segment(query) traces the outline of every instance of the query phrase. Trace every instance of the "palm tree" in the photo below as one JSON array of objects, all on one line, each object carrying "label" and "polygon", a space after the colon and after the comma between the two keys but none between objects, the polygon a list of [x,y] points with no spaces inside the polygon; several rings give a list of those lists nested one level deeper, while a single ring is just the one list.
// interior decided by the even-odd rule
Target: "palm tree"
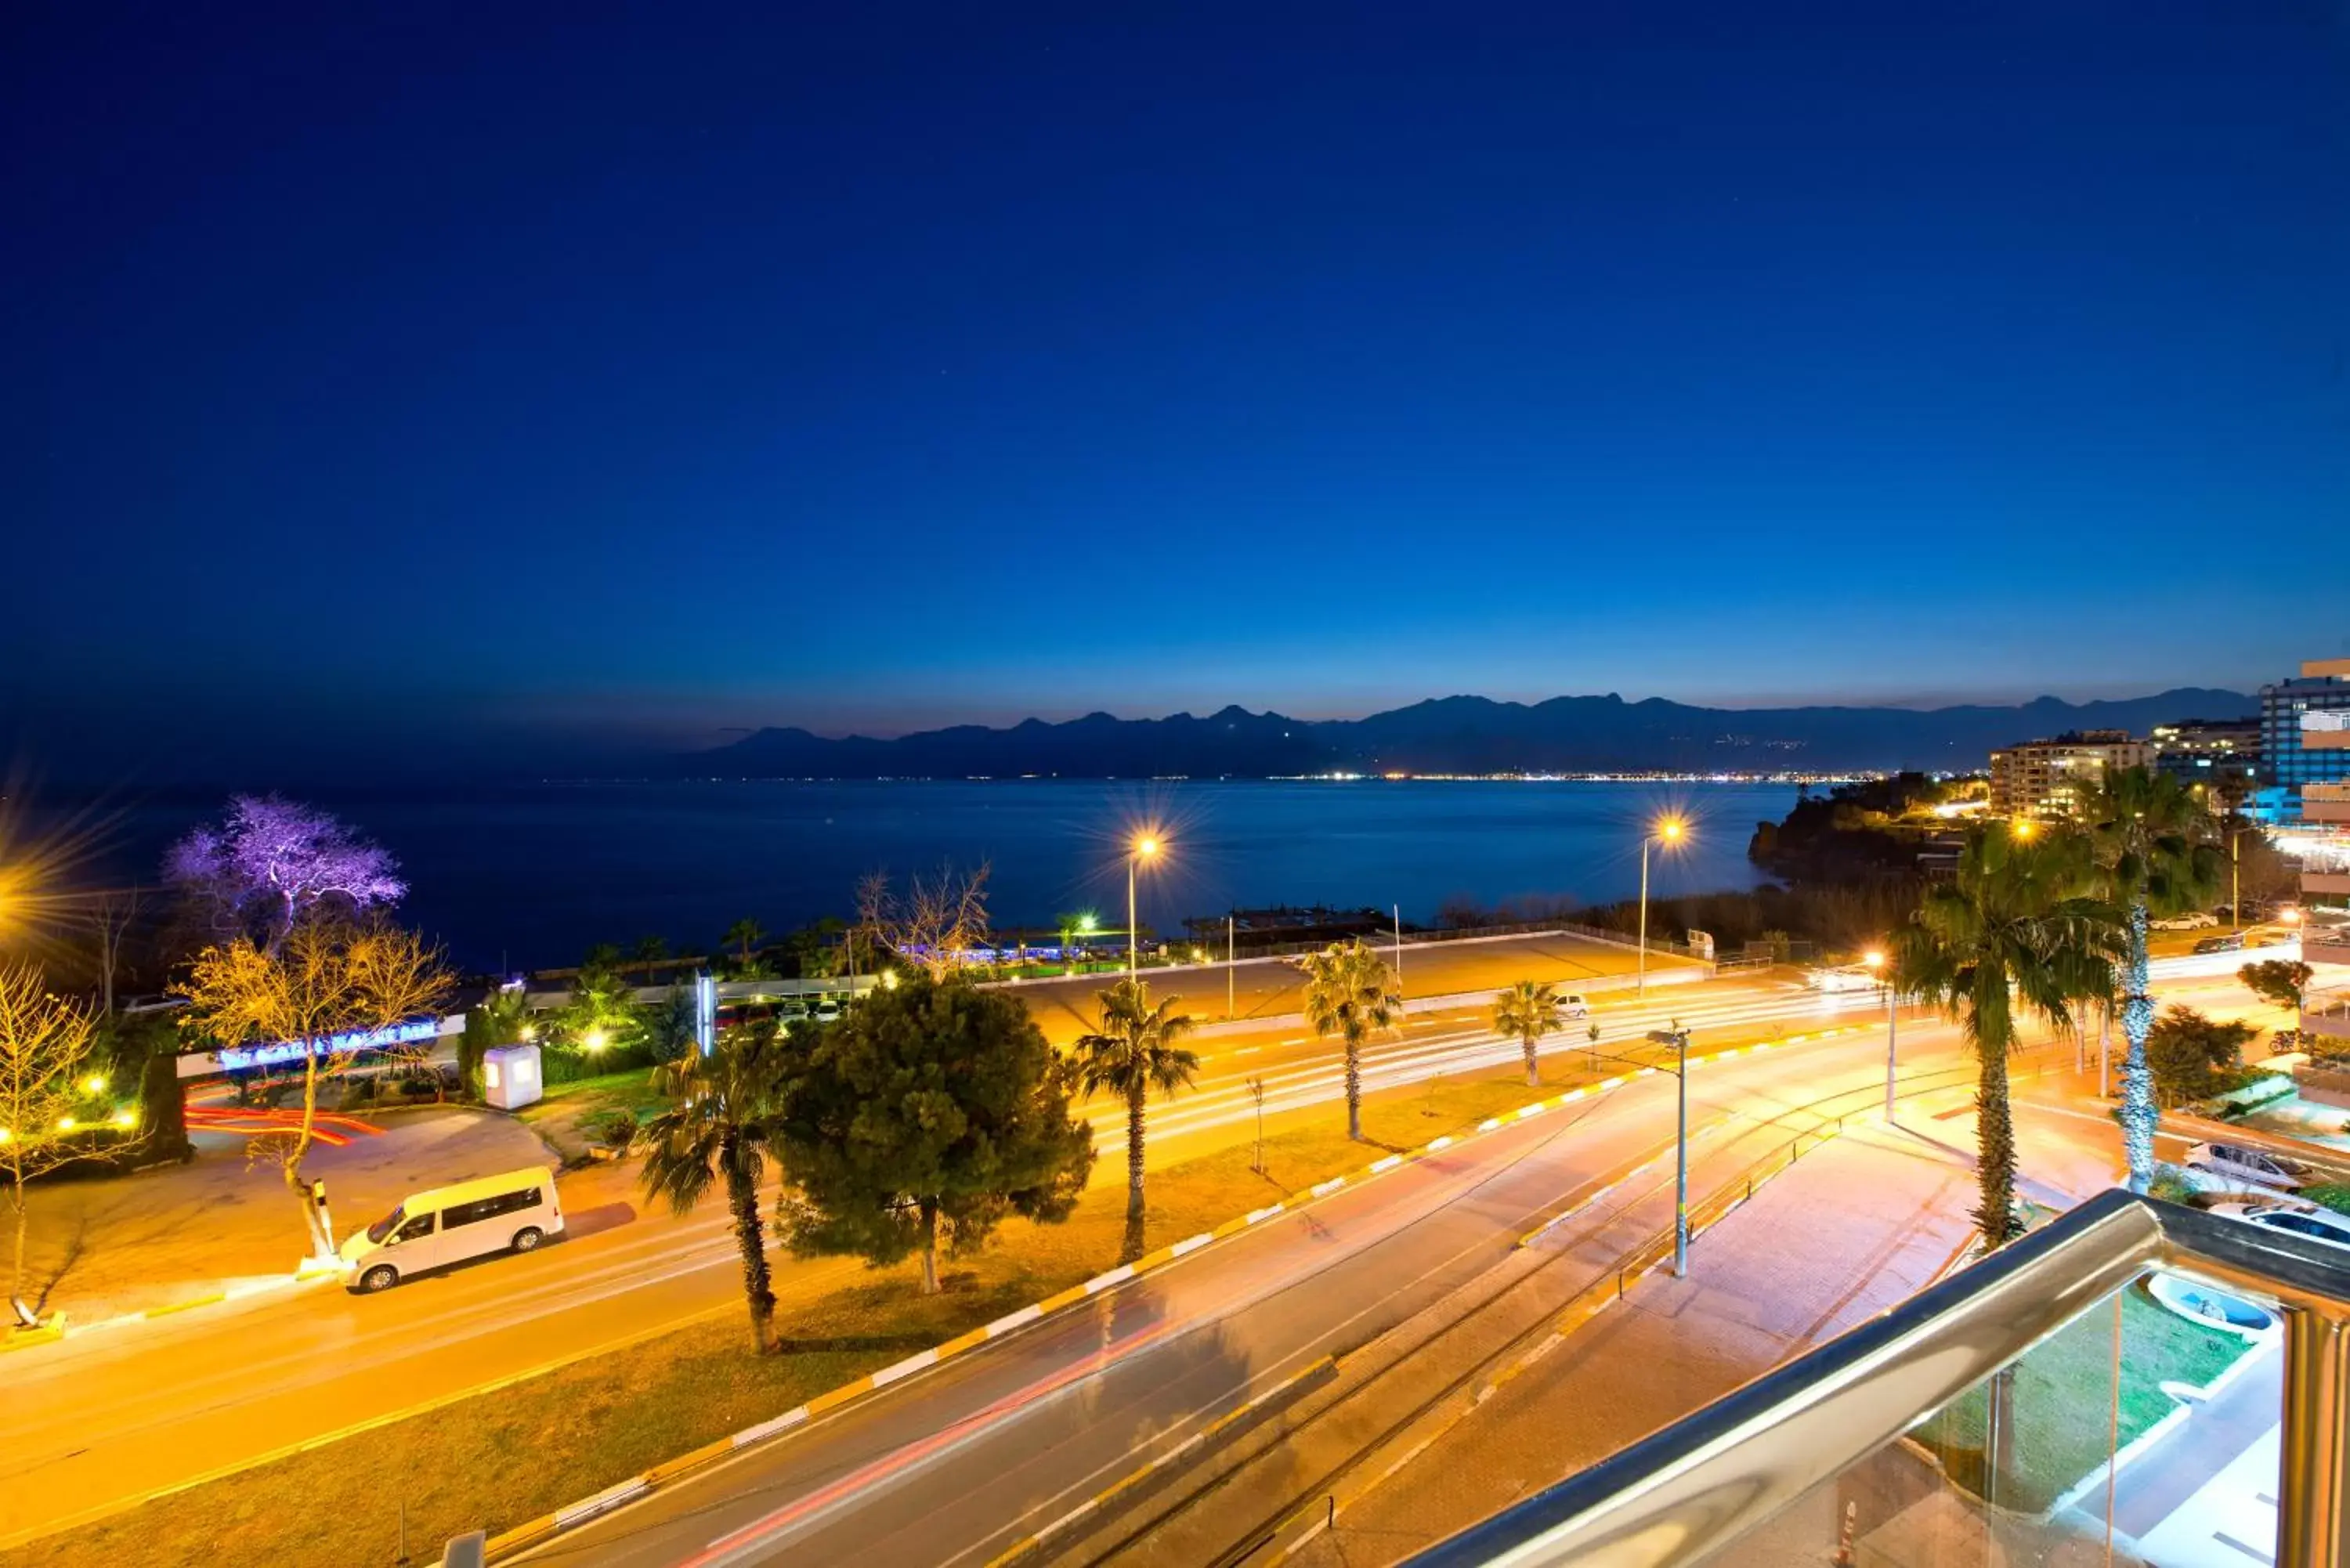
[{"label": "palm tree", "polygon": [[1167,1096],[1193,1084],[1199,1064],[1198,1055],[1176,1044],[1194,1026],[1191,1016],[1172,1011],[1180,997],[1169,996],[1152,1006],[1146,981],[1128,978],[1099,993],[1100,1020],[1097,1031],[1080,1037],[1072,1047],[1084,1095],[1109,1092],[1124,1097],[1127,1106],[1128,1184],[1126,1254],[1128,1259],[1140,1253],[1145,1213],[1144,1145],[1147,1099],[1154,1089]]},{"label": "palm tree", "polygon": [[744,1293],[757,1352],[771,1349],[775,1299],[757,1194],[772,1130],[768,1119],[780,1075],[780,1041],[771,1030],[740,1032],[720,1042],[708,1057],[693,1053],[654,1069],[653,1085],[675,1102],[650,1121],[644,1135],[649,1150],[641,1179],[647,1196],[665,1198],[679,1215],[689,1211],[723,1179],[741,1259]]},{"label": "palm tree", "polygon": [[639,940],[631,950],[631,958],[634,963],[643,967],[646,980],[649,983],[652,974],[661,962],[670,957],[669,946],[665,940],[658,936],[647,936]]},{"label": "palm tree", "polygon": [[754,919],[746,916],[733,923],[722,936],[722,944],[733,944],[738,947],[741,963],[746,970],[750,965],[754,949],[764,940],[766,934]]},{"label": "palm tree", "polygon": [[1979,1205],[1974,1217],[1985,1241],[1995,1249],[2013,1235],[2015,1156],[2007,1064],[2015,1038],[2015,1002],[2055,1028],[2070,1028],[2073,1002],[2111,994],[2114,958],[2122,943],[2119,911],[2087,894],[2099,884],[2085,836],[2071,834],[2030,837],[1996,826],[1972,835],[1960,854],[1954,880],[1928,888],[1909,925],[1896,933],[1893,982],[1899,992],[1922,994],[1960,1024],[1978,1060]]},{"label": "palm tree", "polygon": [[2221,868],[2220,851],[2205,836],[2212,823],[2208,812],[2176,778],[2141,767],[2110,771],[2083,795],[2078,809],[2098,871],[2100,897],[2126,910],[2126,946],[2122,961],[2120,1010],[2126,1044],[2122,1076],[2121,1120],[2130,1189],[2144,1193],[2154,1171],[2153,1139],[2159,1117],[2146,1049],[2156,1010],[2148,991],[2147,934],[2151,917],[2176,914],[2208,904],[2216,894]]},{"label": "palm tree", "polygon": [[1375,950],[1358,940],[1335,944],[1299,961],[1305,977],[1304,1012],[1316,1036],[1340,1035],[1344,1039],[1349,1138],[1362,1140],[1360,1102],[1360,1049],[1371,1033],[1393,1027],[1403,1010],[1393,972]]},{"label": "palm tree", "polygon": [[1540,1038],[1561,1028],[1565,1020],[1560,1000],[1553,984],[1523,980],[1496,995],[1492,1011],[1492,1026],[1497,1033],[1517,1036],[1522,1044],[1528,1086],[1538,1086],[1537,1050]]}]

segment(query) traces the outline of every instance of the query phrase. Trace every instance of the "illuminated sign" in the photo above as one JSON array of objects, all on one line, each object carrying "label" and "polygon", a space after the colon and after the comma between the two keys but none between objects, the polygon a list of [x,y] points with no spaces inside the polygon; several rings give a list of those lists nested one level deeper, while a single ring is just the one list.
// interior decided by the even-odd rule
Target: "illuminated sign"
[{"label": "illuminated sign", "polygon": [[716,1009],[716,984],[712,976],[705,973],[697,976],[695,982],[695,1033],[700,1054],[705,1056],[712,1054],[714,1045]]},{"label": "illuminated sign", "polygon": [[374,1031],[339,1033],[317,1042],[286,1042],[257,1047],[224,1049],[218,1053],[219,1066],[229,1071],[303,1060],[314,1050],[328,1054],[343,1053],[435,1040],[441,1032],[438,1020],[412,1021]]}]

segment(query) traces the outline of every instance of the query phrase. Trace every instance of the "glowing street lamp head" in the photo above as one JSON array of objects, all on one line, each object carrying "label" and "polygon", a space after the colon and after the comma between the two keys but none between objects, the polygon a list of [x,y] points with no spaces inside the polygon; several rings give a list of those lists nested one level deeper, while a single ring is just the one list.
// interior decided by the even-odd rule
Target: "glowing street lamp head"
[{"label": "glowing street lamp head", "polygon": [[604,1050],[608,1044],[608,1036],[605,1031],[598,1027],[590,1027],[581,1037],[581,1048],[589,1053],[596,1053]]},{"label": "glowing street lamp head", "polygon": [[57,1124],[58,1130],[68,1132],[74,1131],[78,1125],[77,1118],[71,1116],[61,1116]]},{"label": "glowing street lamp head", "polygon": [[1662,842],[1669,845],[1679,842],[1685,835],[1686,824],[1677,816],[1668,816],[1659,820],[1655,830],[1657,837]]},{"label": "glowing street lamp head", "polygon": [[1870,950],[1863,955],[1863,963],[1871,970],[1880,969],[1886,961],[1885,953],[1877,950]]},{"label": "glowing street lamp head", "polygon": [[126,1107],[117,1112],[112,1119],[116,1127],[127,1129],[136,1126],[137,1116],[135,1110]]},{"label": "glowing street lamp head", "polygon": [[1097,930],[1097,918],[1093,912],[1087,912],[1079,917],[1076,925],[1076,931],[1082,934],[1090,934]]},{"label": "glowing street lamp head", "polygon": [[2013,820],[2012,826],[2012,836],[2019,841],[2031,841],[2036,835],[2039,826],[2033,819],[2027,817],[2020,817]]},{"label": "glowing street lamp head", "polygon": [[104,1093],[109,1081],[105,1074],[93,1074],[82,1080],[81,1088],[85,1094],[94,1096]]},{"label": "glowing street lamp head", "polygon": [[1154,836],[1146,835],[1136,838],[1133,847],[1135,854],[1141,858],[1147,859],[1157,856],[1161,847],[1159,840]]}]

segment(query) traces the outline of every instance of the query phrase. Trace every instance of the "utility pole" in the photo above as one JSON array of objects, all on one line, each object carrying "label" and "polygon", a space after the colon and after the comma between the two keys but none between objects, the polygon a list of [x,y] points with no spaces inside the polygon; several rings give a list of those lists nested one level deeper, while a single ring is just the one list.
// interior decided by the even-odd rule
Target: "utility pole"
[{"label": "utility pole", "polygon": [[1676,1278],[1686,1278],[1689,1233],[1687,1198],[1688,1186],[1687,1048],[1690,1030],[1679,1027],[1677,1019],[1673,1028],[1649,1031],[1648,1037],[1651,1042],[1673,1045],[1677,1054],[1677,1095],[1676,1194],[1674,1243],[1674,1273]]},{"label": "utility pole", "polygon": [[1228,912],[1227,923],[1228,936],[1228,994],[1227,1021],[1236,1018],[1236,918]]},{"label": "utility pole", "polygon": [[1401,997],[1403,990],[1403,961],[1401,952],[1399,904],[1393,907],[1394,928],[1393,943],[1394,969],[1396,972],[1398,994]]}]

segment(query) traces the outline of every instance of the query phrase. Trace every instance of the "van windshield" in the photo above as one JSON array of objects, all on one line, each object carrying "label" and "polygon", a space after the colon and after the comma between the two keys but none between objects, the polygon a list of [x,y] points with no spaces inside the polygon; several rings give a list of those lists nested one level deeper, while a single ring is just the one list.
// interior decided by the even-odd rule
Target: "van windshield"
[{"label": "van windshield", "polygon": [[371,1243],[381,1245],[405,1219],[404,1206],[395,1208],[389,1215],[367,1227],[365,1233]]}]

